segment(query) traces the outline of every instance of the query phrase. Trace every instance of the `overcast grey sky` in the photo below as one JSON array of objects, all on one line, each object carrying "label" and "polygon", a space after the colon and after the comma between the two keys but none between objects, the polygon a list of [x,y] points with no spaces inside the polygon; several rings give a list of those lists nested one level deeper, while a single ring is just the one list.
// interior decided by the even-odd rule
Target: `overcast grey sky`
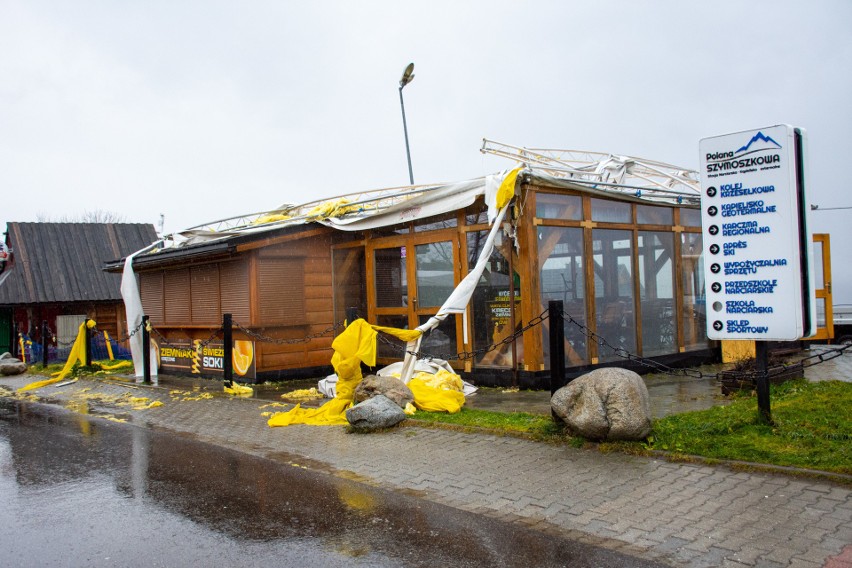
[{"label": "overcast grey sky", "polygon": [[[404,66],[414,61],[416,78],[404,91],[415,183],[457,181],[499,171],[510,164],[478,152],[483,137],[519,146],[581,149],[639,156],[697,169],[699,138],[782,123],[804,127],[809,134],[811,201],[823,208],[852,206],[845,151],[852,125],[852,1],[779,2],[501,2],[346,2],[86,1],[0,0],[0,221],[30,221],[100,209],[122,213],[127,221],[157,223],[162,212],[167,232],[218,219],[351,192],[409,183],[397,84]],[[852,269],[845,246],[852,238],[852,210],[816,211],[812,218],[815,231],[832,233],[835,302],[852,302]]]}]

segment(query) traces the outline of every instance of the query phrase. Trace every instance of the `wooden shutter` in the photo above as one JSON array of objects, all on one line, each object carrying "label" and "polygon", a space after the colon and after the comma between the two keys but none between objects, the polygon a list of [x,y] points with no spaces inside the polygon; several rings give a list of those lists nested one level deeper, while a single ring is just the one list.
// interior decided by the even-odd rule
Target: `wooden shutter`
[{"label": "wooden shutter", "polygon": [[260,324],[301,325],[306,323],[304,283],[304,258],[261,258],[258,263],[258,291]]},{"label": "wooden shutter", "polygon": [[188,268],[183,269],[169,270],[164,273],[164,287],[165,323],[181,324],[185,324],[191,321],[190,273]]},{"label": "wooden shutter", "polygon": [[218,323],[221,319],[219,300],[219,268],[217,264],[194,266],[190,268],[191,286],[191,319],[193,324]]},{"label": "wooden shutter", "polygon": [[248,263],[244,260],[219,263],[219,274],[221,301],[221,313],[232,313],[234,323],[240,323],[246,326],[250,325],[250,303]]},{"label": "wooden shutter", "polygon": [[163,273],[159,271],[157,272],[144,272],[140,274],[140,292],[143,309],[144,314],[149,316],[152,323],[163,323],[165,320],[163,289]]}]

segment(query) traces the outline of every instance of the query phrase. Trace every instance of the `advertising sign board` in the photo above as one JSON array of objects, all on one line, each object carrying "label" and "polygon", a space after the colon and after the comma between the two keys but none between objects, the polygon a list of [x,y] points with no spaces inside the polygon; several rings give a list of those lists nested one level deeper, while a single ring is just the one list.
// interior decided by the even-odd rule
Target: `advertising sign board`
[{"label": "advertising sign board", "polygon": [[815,302],[811,253],[811,238],[807,225],[808,208],[805,199],[805,167],[806,137],[804,131],[788,125],[777,126],[701,139],[699,144],[701,169],[702,216],[708,335],[712,339],[738,339],[792,341],[815,333]]},{"label": "advertising sign board", "polygon": [[[202,345],[202,341],[177,340],[170,341],[168,345],[158,345],[157,350],[159,367],[164,371],[177,373],[198,374],[205,376],[224,376],[224,344],[220,341],[215,341]],[[254,353],[254,342],[242,340],[234,340],[232,356],[234,377],[238,380],[256,379],[256,363]]]}]

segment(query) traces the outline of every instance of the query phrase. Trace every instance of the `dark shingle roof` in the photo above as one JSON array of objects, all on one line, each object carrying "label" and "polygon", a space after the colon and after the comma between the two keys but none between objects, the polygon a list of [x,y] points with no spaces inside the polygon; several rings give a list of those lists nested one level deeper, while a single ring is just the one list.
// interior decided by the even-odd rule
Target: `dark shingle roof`
[{"label": "dark shingle roof", "polygon": [[7,224],[7,242],[14,255],[14,264],[8,276],[0,285],[0,304],[28,304],[58,302],[120,300],[120,274],[108,274],[103,271],[105,262],[124,257],[152,243],[157,237],[153,225],[128,223],[12,223]]}]

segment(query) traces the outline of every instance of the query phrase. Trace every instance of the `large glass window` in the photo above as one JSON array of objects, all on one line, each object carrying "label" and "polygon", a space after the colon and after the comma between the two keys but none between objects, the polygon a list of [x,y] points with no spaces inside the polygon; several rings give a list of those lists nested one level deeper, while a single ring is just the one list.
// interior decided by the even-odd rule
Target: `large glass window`
[{"label": "large glass window", "polygon": [[674,247],[673,234],[669,232],[639,232],[638,243],[642,333],[642,355],[647,356],[675,353],[677,348],[674,265]]},{"label": "large glass window", "polygon": [[637,224],[665,225],[671,226],[673,222],[673,209],[669,207],[659,206],[637,205]]},{"label": "large glass window", "polygon": [[440,216],[432,217],[422,221],[415,221],[414,226],[414,232],[424,232],[457,227],[458,223],[457,216],[458,215],[454,212]]},{"label": "large glass window", "polygon": [[[568,366],[582,365],[588,361],[587,350],[585,291],[583,252],[583,228],[541,227],[538,230],[538,254],[542,309],[546,308],[551,300],[563,300],[563,312],[570,317],[565,317],[566,362]],[[549,325],[547,321],[542,327],[545,366],[549,366]]]},{"label": "large glass window", "polygon": [[374,250],[376,294],[376,307],[400,307],[408,305],[408,295],[406,261],[406,250],[405,246],[380,249]]},{"label": "large glass window", "polygon": [[454,289],[454,273],[452,244],[449,240],[419,245],[415,246],[416,264],[417,304],[414,308],[439,307],[447,299]]},{"label": "large glass window", "polygon": [[536,217],[552,219],[577,220],[582,220],[583,215],[582,202],[582,197],[577,195],[538,193],[536,196]]},{"label": "large glass window", "polygon": [[[457,351],[456,316],[450,315],[437,326],[424,334],[420,346],[420,352],[427,356],[448,360],[456,359]],[[433,316],[421,315],[419,318],[419,326],[425,323]]]},{"label": "large glass window", "polygon": [[701,227],[701,213],[699,209],[681,208],[680,211],[680,224],[689,227]]},{"label": "large glass window", "polygon": [[[380,357],[403,359],[405,355],[405,351],[406,343],[390,335],[379,332],[377,340],[377,356]],[[408,315],[379,315],[377,318],[377,325],[400,329],[408,329]]]},{"label": "large glass window", "polygon": [[365,254],[363,247],[338,249],[333,251],[334,299],[335,321],[343,321],[346,316],[346,309],[355,308],[360,318],[367,318],[367,304]]},{"label": "large glass window", "polygon": [[592,217],[592,221],[618,223],[632,223],[631,208],[631,203],[614,201],[596,198],[591,198]]},{"label": "large glass window", "polygon": [[[622,348],[633,353],[636,351],[636,336],[634,306],[632,258],[632,232],[627,230],[594,229],[592,233],[595,289],[596,331],[608,344],[615,348]],[[603,362],[620,359],[614,350],[604,345],[599,348],[599,360]]]},{"label": "large glass window", "polygon": [[[473,320],[473,349],[481,349],[500,342],[512,334],[511,319],[511,296],[508,254],[511,253],[509,241],[504,239],[502,234],[498,234],[486,267],[473,293],[471,301],[471,312]],[[478,366],[495,366],[510,367],[512,363],[512,352],[511,345],[505,345],[478,356],[475,362]],[[472,269],[478,259],[488,235],[488,231],[468,232],[467,240],[468,265]],[[516,326],[520,325],[520,302],[521,298],[520,283],[516,272],[515,277],[515,291]]]},{"label": "large glass window", "polygon": [[685,350],[707,348],[705,298],[705,283],[702,254],[703,245],[701,233],[682,233],[681,260],[682,264],[683,298],[683,319],[682,324]]}]

